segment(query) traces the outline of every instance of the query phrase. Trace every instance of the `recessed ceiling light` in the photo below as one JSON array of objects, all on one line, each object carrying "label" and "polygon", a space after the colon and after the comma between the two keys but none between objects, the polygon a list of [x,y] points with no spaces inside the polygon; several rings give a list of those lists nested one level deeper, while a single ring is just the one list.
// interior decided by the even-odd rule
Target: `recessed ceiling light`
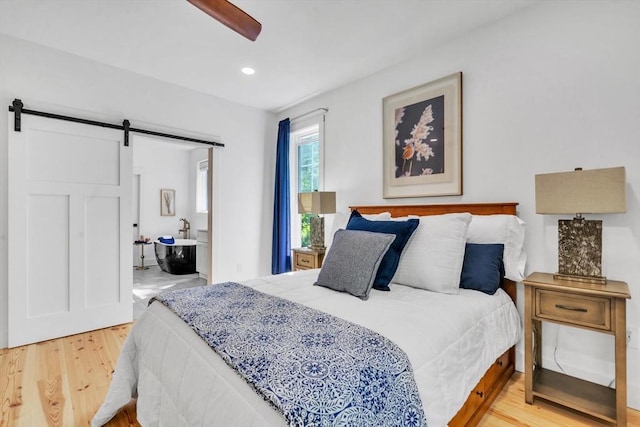
[{"label": "recessed ceiling light", "polygon": [[241,69],[242,73],[243,73],[247,75],[251,75],[255,74],[255,70],[253,68],[249,67],[244,67]]}]

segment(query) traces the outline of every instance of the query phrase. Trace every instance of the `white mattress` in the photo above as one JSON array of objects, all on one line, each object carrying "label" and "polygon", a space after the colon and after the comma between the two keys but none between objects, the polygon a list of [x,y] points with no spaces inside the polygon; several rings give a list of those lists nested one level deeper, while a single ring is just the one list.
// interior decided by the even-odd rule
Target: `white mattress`
[{"label": "white mattress", "polygon": [[[521,338],[521,322],[515,306],[507,294],[500,289],[493,297],[476,291],[461,289],[460,295],[446,295],[394,284],[391,292],[372,291],[367,301],[313,285],[319,270],[309,270],[251,280],[243,283],[260,291],[292,300],[343,318],[371,329],[391,339],[405,351],[411,361],[428,425],[432,427],[444,426],[457,412],[470,392],[493,362]],[[135,324],[123,347],[107,398],[93,420],[93,426],[105,424],[138,390],[137,412],[139,421],[143,426],[207,425],[262,426],[286,425],[283,417],[263,400],[183,322],[161,303],[153,303]]]}]

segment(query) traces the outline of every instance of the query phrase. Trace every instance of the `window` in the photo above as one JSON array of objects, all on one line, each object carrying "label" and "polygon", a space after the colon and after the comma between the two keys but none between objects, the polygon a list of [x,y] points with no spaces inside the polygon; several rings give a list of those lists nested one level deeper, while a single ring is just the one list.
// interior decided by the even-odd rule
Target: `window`
[{"label": "window", "polygon": [[196,213],[208,213],[208,160],[203,160],[198,162],[197,166],[196,199]]},{"label": "window", "polygon": [[297,173],[298,179],[297,184],[298,188],[298,192],[307,192],[319,190],[319,133],[315,130],[310,133],[302,135],[297,139],[297,156],[298,162]]},{"label": "window", "polygon": [[[319,182],[319,134],[316,128],[306,133],[302,134],[296,139],[297,155],[297,184],[298,192],[309,192],[318,190]],[[302,214],[300,217],[300,234],[301,246],[305,247],[310,245],[310,220],[311,214]]]},{"label": "window", "polygon": [[310,214],[298,214],[297,193],[322,190],[322,150],[320,125],[317,123],[296,129],[292,125],[291,142],[292,169],[291,190],[292,211],[291,220],[292,224],[291,231],[291,241],[292,247],[299,247],[310,246]]}]

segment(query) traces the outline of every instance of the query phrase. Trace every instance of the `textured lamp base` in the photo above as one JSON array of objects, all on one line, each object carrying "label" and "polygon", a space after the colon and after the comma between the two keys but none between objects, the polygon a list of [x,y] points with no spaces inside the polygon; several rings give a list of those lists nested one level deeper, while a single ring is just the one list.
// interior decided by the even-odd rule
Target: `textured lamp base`
[{"label": "textured lamp base", "polygon": [[312,216],[310,219],[310,230],[311,234],[310,239],[310,248],[316,250],[325,250],[326,248],[324,244],[324,218],[317,216]]},{"label": "textured lamp base", "polygon": [[586,220],[582,218],[576,218],[572,220],[558,220],[558,227],[559,240],[558,245],[558,273],[553,277],[557,279],[572,280],[595,283],[606,283],[606,278],[601,275],[602,245],[602,220]]}]

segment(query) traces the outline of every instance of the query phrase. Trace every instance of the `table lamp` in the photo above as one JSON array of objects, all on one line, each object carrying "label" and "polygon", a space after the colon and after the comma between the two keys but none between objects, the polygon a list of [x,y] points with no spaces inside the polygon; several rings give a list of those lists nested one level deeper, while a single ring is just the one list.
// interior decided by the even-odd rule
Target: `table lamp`
[{"label": "table lamp", "polygon": [[607,279],[602,276],[601,266],[602,262],[602,220],[586,220],[581,214],[626,213],[626,180],[624,167],[584,170],[576,167],[575,171],[535,175],[536,214],[576,214],[572,220],[560,219],[558,223],[558,272],[553,278],[605,284]]},{"label": "table lamp", "polygon": [[311,234],[310,239],[311,243],[310,248],[316,250],[322,250],[326,249],[324,242],[324,218],[318,215],[321,214],[336,213],[336,207],[335,192],[323,192],[316,191],[310,192],[298,193],[298,214],[312,214],[310,221],[310,230]]}]

